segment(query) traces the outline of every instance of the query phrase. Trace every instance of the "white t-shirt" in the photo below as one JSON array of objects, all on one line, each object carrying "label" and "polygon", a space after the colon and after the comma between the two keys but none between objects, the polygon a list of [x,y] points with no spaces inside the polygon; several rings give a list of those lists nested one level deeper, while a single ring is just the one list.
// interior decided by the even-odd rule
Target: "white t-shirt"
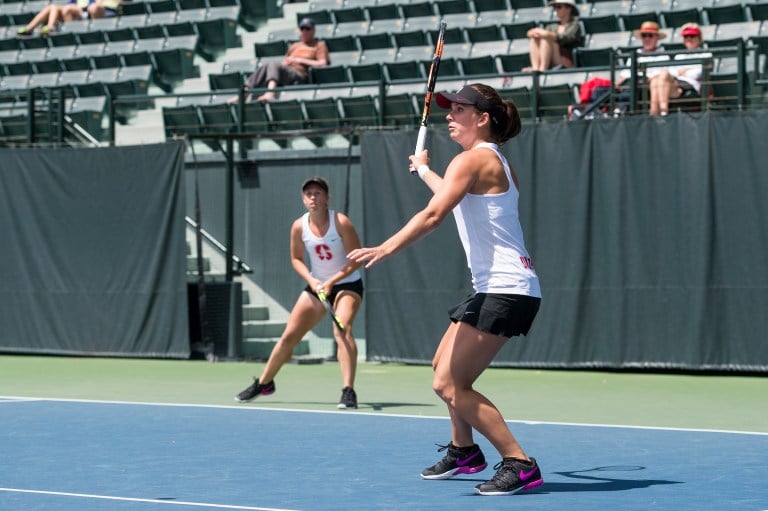
[{"label": "white t-shirt", "polygon": [[[302,218],[302,241],[309,256],[311,273],[317,280],[326,281],[347,265],[346,252],[343,241],[336,228],[336,216],[334,210],[329,210],[329,227],[324,236],[318,237],[311,230],[309,224],[309,212],[305,213]],[[360,279],[360,272],[356,270],[336,284],[355,281]]]},{"label": "white t-shirt", "polygon": [[[638,57],[637,64],[652,62],[668,61],[670,59],[669,55],[655,55],[651,54],[643,56],[644,50],[641,48],[637,50]],[[649,66],[645,68],[645,76],[649,79],[660,74],[665,68],[661,66]],[[623,69],[619,72],[619,76],[624,79],[629,79],[631,76],[631,69]],[[662,52],[665,50],[660,45],[657,49],[650,53]],[[629,59],[626,64],[629,65]]]},{"label": "white t-shirt", "polygon": [[519,193],[513,181],[508,163],[496,144],[488,143],[480,143],[473,150],[484,147],[493,149],[501,161],[509,183],[509,188],[505,193],[480,195],[466,194],[453,211],[460,239],[464,248],[471,273],[474,290],[479,293],[494,293],[528,295],[534,297],[541,297],[539,281],[531,258],[524,246],[523,232],[519,221],[518,206]]},{"label": "white t-shirt", "polygon": [[[691,64],[671,67],[669,71],[676,79],[683,81],[694,87],[698,94],[701,92],[701,84],[703,69],[702,63],[693,63]],[[679,61],[689,59],[696,59],[711,58],[713,55],[707,51],[702,53],[689,53],[676,55],[674,60]],[[680,73],[685,69],[685,74]]]}]

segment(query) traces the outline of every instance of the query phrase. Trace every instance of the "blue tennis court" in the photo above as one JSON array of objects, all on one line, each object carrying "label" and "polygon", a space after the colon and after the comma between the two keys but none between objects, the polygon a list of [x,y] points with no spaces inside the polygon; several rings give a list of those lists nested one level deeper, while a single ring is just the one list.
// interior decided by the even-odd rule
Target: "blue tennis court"
[{"label": "blue tennis court", "polygon": [[451,509],[602,510],[768,510],[768,491],[764,478],[768,449],[768,434],[754,433],[543,423],[509,422],[528,453],[539,460],[546,484],[536,490],[509,497],[483,497],[473,494],[475,485],[493,476],[494,451],[481,437],[476,438],[488,456],[490,467],[480,474],[443,481],[424,481],[417,474],[442,456],[435,444],[448,442],[449,422],[444,418],[332,411],[326,412],[260,408],[255,406],[203,406],[36,399],[0,397],[0,435],[4,438],[0,466],[0,510],[90,511],[121,510],[146,511],[216,509],[261,510],[345,510],[382,509],[439,510]]}]

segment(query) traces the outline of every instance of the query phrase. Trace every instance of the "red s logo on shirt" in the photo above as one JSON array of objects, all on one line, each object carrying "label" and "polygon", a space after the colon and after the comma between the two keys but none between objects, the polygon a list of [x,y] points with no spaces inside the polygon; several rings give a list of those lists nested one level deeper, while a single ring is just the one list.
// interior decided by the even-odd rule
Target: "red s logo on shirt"
[{"label": "red s logo on shirt", "polygon": [[328,260],[332,259],[333,255],[332,254],[329,246],[325,244],[320,244],[315,247],[315,251],[318,256],[321,260]]}]

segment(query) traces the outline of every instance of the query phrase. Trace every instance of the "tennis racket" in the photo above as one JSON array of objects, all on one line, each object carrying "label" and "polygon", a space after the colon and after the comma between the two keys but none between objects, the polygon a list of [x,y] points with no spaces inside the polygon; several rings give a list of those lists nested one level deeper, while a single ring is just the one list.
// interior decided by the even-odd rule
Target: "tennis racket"
[{"label": "tennis racket", "polygon": [[[425,96],[424,104],[414,154],[418,154],[424,149],[429,115],[441,58],[443,53],[444,41],[446,26],[445,20],[441,20],[433,58],[430,68],[427,84],[427,90]],[[410,172],[414,175],[418,174],[415,169]]]},{"label": "tennis racket", "polygon": [[317,295],[323,305],[334,323],[339,329],[343,333],[345,329],[343,324],[333,311],[331,304],[330,304],[324,291],[317,291]]}]

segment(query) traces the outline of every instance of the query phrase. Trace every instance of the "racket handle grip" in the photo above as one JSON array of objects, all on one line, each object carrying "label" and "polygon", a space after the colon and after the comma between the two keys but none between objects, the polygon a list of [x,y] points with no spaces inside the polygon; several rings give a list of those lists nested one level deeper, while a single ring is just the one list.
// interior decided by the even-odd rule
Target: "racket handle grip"
[{"label": "racket handle grip", "polygon": [[[422,125],[419,129],[414,154],[417,154],[424,150],[427,128],[426,126]],[[411,174],[415,176],[419,174],[415,169],[411,171]]]}]

